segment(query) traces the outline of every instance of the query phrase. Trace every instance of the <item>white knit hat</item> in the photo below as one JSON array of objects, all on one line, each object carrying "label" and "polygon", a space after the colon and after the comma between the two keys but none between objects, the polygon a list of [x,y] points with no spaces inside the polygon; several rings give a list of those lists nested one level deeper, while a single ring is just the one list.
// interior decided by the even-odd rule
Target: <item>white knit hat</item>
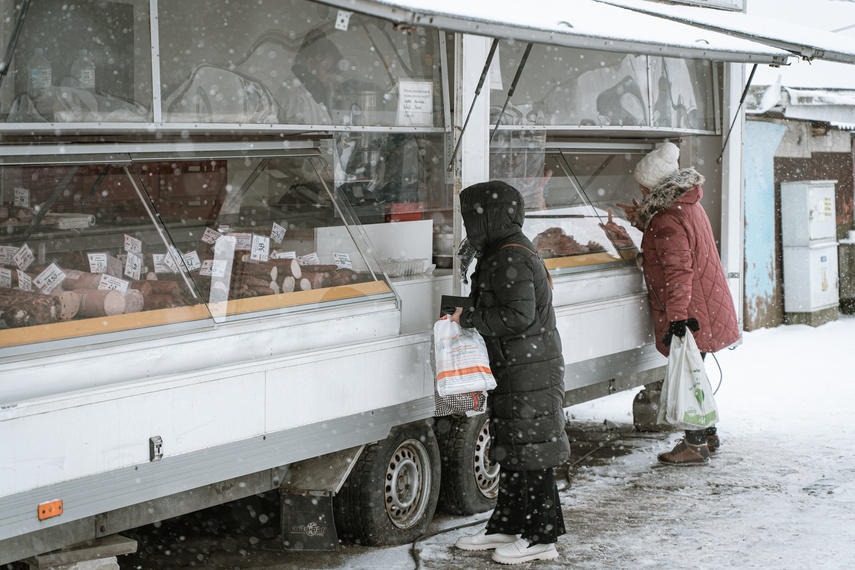
[{"label": "white knit hat", "polygon": [[676,173],[679,169],[679,164],[678,162],[680,151],[678,147],[672,143],[666,142],[665,144],[647,154],[637,165],[634,171],[634,177],[637,182],[648,189],[655,189],[663,180]]}]

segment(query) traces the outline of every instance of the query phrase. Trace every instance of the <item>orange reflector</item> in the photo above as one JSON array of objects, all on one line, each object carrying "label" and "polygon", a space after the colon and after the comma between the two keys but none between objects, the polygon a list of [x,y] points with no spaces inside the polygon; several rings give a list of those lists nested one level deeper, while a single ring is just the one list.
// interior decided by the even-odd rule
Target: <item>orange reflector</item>
[{"label": "orange reflector", "polygon": [[49,502],[43,503],[38,506],[38,516],[39,520],[43,520],[63,514],[63,500],[55,500]]}]

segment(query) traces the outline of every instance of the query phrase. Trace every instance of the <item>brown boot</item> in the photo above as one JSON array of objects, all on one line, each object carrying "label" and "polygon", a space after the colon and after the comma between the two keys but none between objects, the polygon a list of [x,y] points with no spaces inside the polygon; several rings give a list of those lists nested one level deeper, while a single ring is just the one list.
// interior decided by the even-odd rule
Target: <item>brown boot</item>
[{"label": "brown boot", "polygon": [[716,452],[719,448],[721,444],[720,438],[716,433],[711,435],[706,435],[706,441],[708,449],[711,454]]},{"label": "brown boot", "polygon": [[670,465],[676,465],[680,466],[689,465],[706,465],[709,461],[709,450],[706,444],[699,446],[688,444],[685,439],[679,441],[675,447],[670,452],[658,454],[658,458],[659,462]]}]

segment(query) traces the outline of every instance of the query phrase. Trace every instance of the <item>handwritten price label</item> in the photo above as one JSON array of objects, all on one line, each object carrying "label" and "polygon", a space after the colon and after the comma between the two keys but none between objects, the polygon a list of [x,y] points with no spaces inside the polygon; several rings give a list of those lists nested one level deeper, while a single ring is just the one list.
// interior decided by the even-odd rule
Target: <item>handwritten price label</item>
[{"label": "handwritten price label", "polygon": [[[174,246],[169,246],[167,254],[164,257],[163,262],[173,273],[177,273],[179,271],[179,267],[183,265],[182,261],[182,257]],[[182,269],[183,272],[183,266]]]},{"label": "handwritten price label", "polygon": [[174,273],[165,263],[166,254],[152,254],[152,259],[154,267],[154,272],[157,274],[170,273]]},{"label": "handwritten price label", "polygon": [[12,288],[12,273],[10,269],[0,268],[0,287],[5,288]]},{"label": "handwritten price label", "polygon": [[203,242],[213,245],[222,235],[222,234],[208,227],[201,238]]},{"label": "handwritten price label", "polygon": [[19,270],[24,271],[36,260],[33,253],[27,244],[25,244],[14,254],[13,258]]},{"label": "handwritten price label", "polygon": [[349,253],[337,253],[333,252],[332,254],[333,256],[335,265],[339,268],[343,268],[352,269],[352,262]]},{"label": "handwritten price label", "polygon": [[300,265],[320,265],[320,260],[317,254],[318,253],[313,253],[315,252],[297,258]]},{"label": "handwritten price label", "polygon": [[270,258],[273,259],[296,259],[296,251],[289,251],[287,252],[279,250],[276,250],[271,253]]},{"label": "handwritten price label", "polygon": [[88,253],[88,259],[91,273],[103,273],[107,271],[107,253]]},{"label": "handwritten price label", "polygon": [[97,289],[106,290],[115,290],[125,294],[130,284],[128,281],[105,274],[102,276]]},{"label": "handwritten price label", "polygon": [[124,250],[128,252],[133,254],[142,255],[142,241],[126,234],[124,236]]},{"label": "handwritten price label", "polygon": [[206,260],[202,262],[200,270],[200,275],[211,277],[224,277],[226,272],[227,262],[224,260]]},{"label": "handwritten price label", "polygon": [[252,241],[253,237],[252,234],[246,233],[235,233],[230,235],[235,239],[235,251],[251,251],[252,247]]},{"label": "handwritten price label", "polygon": [[17,269],[18,285],[19,289],[26,291],[32,291],[32,280],[30,276],[23,271]]},{"label": "handwritten price label", "polygon": [[18,248],[10,246],[0,246],[0,264],[9,265],[15,265],[14,257],[18,250]]},{"label": "handwritten price label", "polygon": [[14,190],[14,206],[18,207],[29,208],[30,206],[30,190],[26,188],[20,187],[16,187]]},{"label": "handwritten price label", "polygon": [[66,277],[66,275],[56,264],[52,263],[35,278],[33,282],[43,294],[50,294]]},{"label": "handwritten price label", "polygon": [[197,270],[201,268],[201,262],[198,255],[196,250],[183,254],[183,259],[184,263],[189,271],[193,271]]},{"label": "handwritten price label", "polygon": [[270,238],[278,244],[282,244],[281,243],[285,236],[286,228],[276,223],[273,223]]},{"label": "handwritten price label", "polygon": [[252,246],[250,258],[253,261],[265,262],[269,260],[270,242],[270,238],[262,236],[254,235],[252,237]]},{"label": "handwritten price label", "polygon": [[124,274],[134,280],[139,280],[142,270],[143,260],[141,256],[129,252],[127,256],[127,260],[125,265]]}]

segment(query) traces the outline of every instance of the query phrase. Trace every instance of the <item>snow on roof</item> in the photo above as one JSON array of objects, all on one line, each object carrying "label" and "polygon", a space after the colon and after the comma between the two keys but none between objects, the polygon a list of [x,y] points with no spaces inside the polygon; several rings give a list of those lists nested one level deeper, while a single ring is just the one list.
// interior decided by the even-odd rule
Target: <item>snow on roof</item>
[{"label": "snow on roof", "polygon": [[590,0],[529,0],[523,3],[517,0],[322,0],[326,4],[415,25],[427,25],[457,32],[580,48],[666,56],[752,63],[787,63],[790,53],[743,39]]},{"label": "snow on roof", "polygon": [[612,6],[619,6],[649,14],[654,14],[707,28],[734,34],[796,53],[805,58],[811,59],[815,58],[850,63],[855,63],[855,44],[851,37],[782,20],[750,15],[744,13],[685,6],[670,5],[644,0],[596,0]]}]

